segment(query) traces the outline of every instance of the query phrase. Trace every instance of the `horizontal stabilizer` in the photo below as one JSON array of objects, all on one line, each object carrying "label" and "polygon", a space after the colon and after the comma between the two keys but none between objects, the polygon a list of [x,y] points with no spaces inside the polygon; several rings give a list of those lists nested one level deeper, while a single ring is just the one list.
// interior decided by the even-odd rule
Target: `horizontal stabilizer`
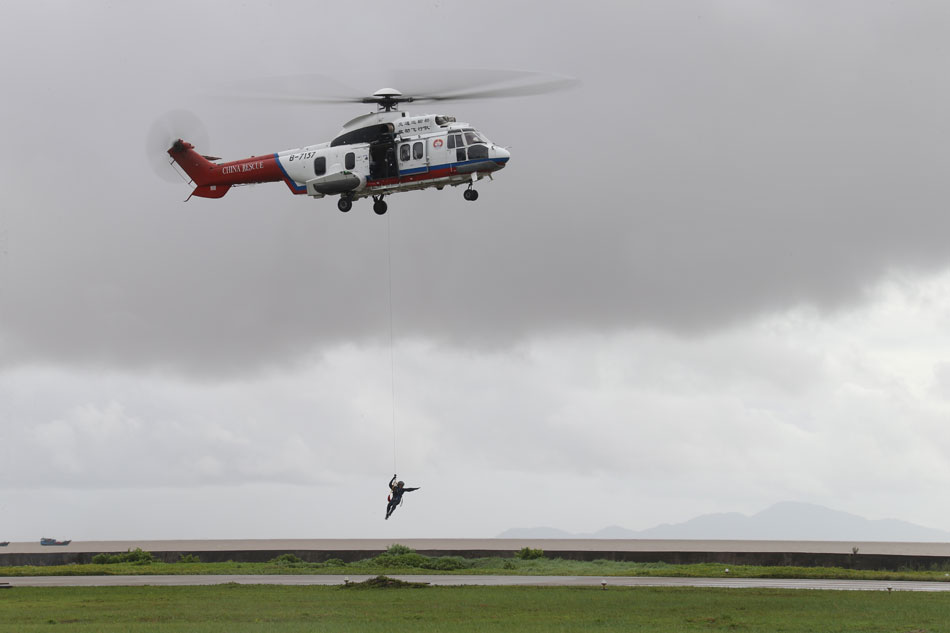
[{"label": "horizontal stabilizer", "polygon": [[232,185],[202,185],[195,188],[195,189],[189,197],[196,196],[206,198],[220,198],[224,196]]}]

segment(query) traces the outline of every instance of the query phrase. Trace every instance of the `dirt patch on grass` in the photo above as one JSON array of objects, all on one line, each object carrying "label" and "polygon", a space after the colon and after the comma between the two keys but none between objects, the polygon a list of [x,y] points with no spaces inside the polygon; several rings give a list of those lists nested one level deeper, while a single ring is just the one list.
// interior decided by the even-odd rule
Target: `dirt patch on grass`
[{"label": "dirt patch on grass", "polygon": [[358,583],[350,583],[344,584],[342,588],[347,589],[401,589],[424,588],[429,586],[429,583],[419,582],[408,582],[381,575]]}]

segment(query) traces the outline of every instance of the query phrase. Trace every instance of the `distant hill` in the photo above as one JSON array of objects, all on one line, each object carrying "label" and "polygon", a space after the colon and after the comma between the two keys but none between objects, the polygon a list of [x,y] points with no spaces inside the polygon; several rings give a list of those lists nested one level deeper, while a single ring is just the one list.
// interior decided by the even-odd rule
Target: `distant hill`
[{"label": "distant hill", "polygon": [[641,531],[635,531],[617,526],[611,526],[594,533],[571,533],[554,528],[516,528],[505,531],[497,538],[523,538],[676,539],[794,540],[921,542],[950,542],[950,532],[921,526],[908,522],[892,519],[871,520],[849,513],[833,510],[819,505],[796,502],[781,502],[750,516],[739,513],[719,513],[702,515],[679,524],[663,524]]}]

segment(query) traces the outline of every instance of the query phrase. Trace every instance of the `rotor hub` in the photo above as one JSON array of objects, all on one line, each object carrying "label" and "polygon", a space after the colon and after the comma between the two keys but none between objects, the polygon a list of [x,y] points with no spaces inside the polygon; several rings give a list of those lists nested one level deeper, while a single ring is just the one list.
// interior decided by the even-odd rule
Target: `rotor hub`
[{"label": "rotor hub", "polygon": [[388,112],[395,109],[399,103],[408,103],[414,101],[413,97],[406,97],[398,90],[391,88],[382,88],[374,93],[371,97],[362,98],[362,103],[376,103],[380,109]]}]

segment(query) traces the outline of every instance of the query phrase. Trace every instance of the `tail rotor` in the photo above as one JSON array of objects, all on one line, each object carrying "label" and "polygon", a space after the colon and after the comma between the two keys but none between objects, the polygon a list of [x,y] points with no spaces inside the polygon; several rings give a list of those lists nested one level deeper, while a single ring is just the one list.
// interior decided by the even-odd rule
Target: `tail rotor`
[{"label": "tail rotor", "polygon": [[172,161],[167,152],[177,140],[182,139],[192,143],[195,147],[206,151],[209,143],[207,129],[200,119],[192,112],[185,110],[173,110],[162,115],[153,122],[147,134],[145,151],[147,159],[152,169],[158,177],[167,182],[176,183],[187,182],[187,178],[178,172],[172,165]]}]

